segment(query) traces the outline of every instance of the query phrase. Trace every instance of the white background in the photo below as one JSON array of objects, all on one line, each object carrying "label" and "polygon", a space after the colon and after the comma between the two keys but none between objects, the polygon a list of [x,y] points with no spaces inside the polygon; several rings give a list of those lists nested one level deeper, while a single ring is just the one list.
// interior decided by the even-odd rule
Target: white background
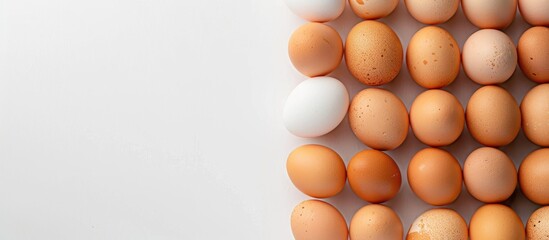
[{"label": "white background", "polygon": [[[294,70],[287,56],[287,41],[292,31],[304,22],[289,11],[282,0],[206,1],[174,0],[48,0],[0,0],[0,239],[292,239],[289,218],[293,206],[308,198],[293,187],[285,172],[285,159],[291,150],[304,143],[321,143],[335,149],[346,161],[365,146],[352,135],[346,119],[335,131],[318,139],[301,139],[288,134],[280,120],[285,98],[304,77]],[[410,133],[405,143],[397,150],[388,152],[400,166],[404,181],[399,196],[385,204],[396,210],[402,219],[406,232],[414,218],[430,207],[412,194],[405,180],[407,163],[414,153],[424,146]],[[401,1],[394,14],[382,20],[396,31],[405,47],[414,32],[423,26],[410,17]],[[384,87],[396,93],[409,107],[413,100],[423,89],[413,83],[404,67],[397,79]],[[356,197],[347,186],[340,195],[328,200],[341,210],[348,221],[356,210],[367,203]],[[462,47],[468,35],[476,30],[460,11],[452,20],[442,26],[451,32]],[[446,89],[457,95],[463,105],[478,86],[473,83],[461,72],[459,78]],[[511,156],[517,165],[535,146],[527,141],[521,132],[516,141],[503,149]],[[468,154],[479,146],[465,131],[457,142],[447,148],[462,162]],[[520,101],[532,84],[518,70],[504,86]],[[464,191],[453,207],[468,221],[475,209],[481,205]],[[343,16],[329,24],[337,29],[344,39],[351,27],[360,21],[347,6]],[[350,77],[343,62],[332,75],[344,82],[352,96],[365,87]],[[509,202],[525,221],[536,206],[517,194]],[[528,26],[519,16],[507,31],[515,43]]]}]

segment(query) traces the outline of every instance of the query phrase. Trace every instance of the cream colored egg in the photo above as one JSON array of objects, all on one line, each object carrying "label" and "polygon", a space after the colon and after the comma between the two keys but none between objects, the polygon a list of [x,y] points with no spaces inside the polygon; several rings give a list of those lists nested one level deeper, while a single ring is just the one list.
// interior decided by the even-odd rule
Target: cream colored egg
[{"label": "cream colored egg", "polygon": [[458,0],[404,0],[409,13],[417,20],[422,23],[427,24],[438,24],[443,23],[449,20],[456,12],[458,8],[460,1]]},{"label": "cream colored egg", "polygon": [[549,206],[545,206],[538,209],[534,212],[532,214],[528,220],[526,226],[526,239],[534,240],[541,239],[549,239]]},{"label": "cream colored egg", "polygon": [[330,204],[319,200],[307,200],[302,202],[294,208],[291,217],[291,228],[295,240],[348,240],[348,231],[346,221],[340,212]]},{"label": "cream colored egg", "polygon": [[373,239],[378,240],[401,240],[403,236],[403,226],[399,217],[391,208],[377,204],[372,204],[361,208],[360,210],[355,213],[350,223],[350,240],[369,240]]},{"label": "cream colored egg", "polygon": [[525,21],[532,25],[537,26],[549,26],[549,1],[545,0],[518,0],[518,4],[521,15]]},{"label": "cream colored egg", "polygon": [[432,209],[425,212],[415,219],[411,226],[406,238],[408,240],[468,240],[468,229],[467,224],[461,215],[452,209],[447,209],[441,208],[439,209]]},{"label": "cream colored egg", "polygon": [[476,210],[471,219],[469,232],[470,232],[470,240],[525,240],[525,233],[524,226],[519,216],[515,212],[514,210],[504,205],[498,204],[487,204]]},{"label": "cream colored egg", "polygon": [[549,147],[549,83],[548,83],[538,85],[530,90],[524,97],[520,107],[522,118],[522,128],[527,138],[534,143],[543,147]]},{"label": "cream colored egg", "polygon": [[505,28],[511,24],[515,17],[517,6],[517,0],[462,0],[462,8],[467,19],[476,26],[483,29],[489,28],[496,29],[501,29]]},{"label": "cream colored egg", "polygon": [[[549,31],[548,27],[537,26],[529,29],[523,33],[519,40],[517,49],[518,55],[518,63],[523,73],[530,79],[538,83],[549,83]],[[549,6],[549,1],[547,1],[547,2]],[[549,14],[545,15],[549,17]]]},{"label": "cream colored egg", "polygon": [[549,148],[543,148],[534,151],[528,155],[526,157],[522,162],[519,169],[519,181],[521,190],[526,197],[533,202],[540,205],[549,205],[549,189],[548,185],[549,181]]},{"label": "cream colored egg", "polygon": [[368,20],[382,18],[390,15],[397,6],[399,1],[397,0],[349,0],[349,4],[354,13],[359,17]]}]

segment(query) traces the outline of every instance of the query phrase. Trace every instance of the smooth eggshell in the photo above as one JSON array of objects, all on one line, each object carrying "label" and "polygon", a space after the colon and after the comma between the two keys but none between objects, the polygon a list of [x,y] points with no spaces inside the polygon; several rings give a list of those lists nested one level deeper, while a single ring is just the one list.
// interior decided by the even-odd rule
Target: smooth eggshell
[{"label": "smooth eggshell", "polygon": [[295,240],[348,240],[348,231],[345,219],[337,209],[328,203],[318,200],[307,200],[302,202],[294,208],[291,217],[291,228]]},{"label": "smooth eggshell", "polygon": [[528,155],[526,157],[521,164],[519,170],[519,181],[521,190],[526,197],[533,202],[542,205],[549,205],[549,189],[548,185],[549,181],[549,148],[543,148],[534,151]]},{"label": "smooth eggshell", "polygon": [[372,239],[379,240],[402,240],[403,234],[403,226],[399,217],[391,208],[377,204],[372,204],[363,207],[355,213],[350,223],[350,238],[353,240],[368,240]]},{"label": "smooth eggshell", "polygon": [[411,226],[406,238],[408,240],[430,240],[428,239],[437,240],[447,239],[456,240],[468,240],[468,229],[467,224],[461,215],[452,209],[447,209],[441,208],[439,209],[432,209],[425,212],[415,219]]},{"label": "smooth eggshell", "polygon": [[517,214],[510,208],[504,205],[496,204],[487,204],[476,210],[471,219],[469,232],[471,240],[525,240],[525,232],[523,223]]},{"label": "smooth eggshell", "polygon": [[537,26],[549,26],[549,1],[545,0],[518,0],[518,4],[521,15],[525,21],[532,25]]},{"label": "smooth eggshell", "polygon": [[325,22],[333,20],[339,17],[342,13],[345,7],[345,0],[285,0],[286,4],[290,10],[300,17],[306,20],[314,22]]},{"label": "smooth eggshell", "polygon": [[[532,27],[523,33],[519,40],[517,49],[518,55],[518,63],[523,73],[530,79],[538,83],[549,83],[549,28],[540,26],[536,27]],[[545,15],[549,17],[549,9]],[[549,4],[549,1],[545,1]]]},{"label": "smooth eggshell", "polygon": [[[522,118],[522,128],[527,138],[534,143],[543,147],[549,147],[549,83],[548,83],[538,85],[530,90],[524,97],[520,107]],[[547,62],[548,66],[549,62]]]},{"label": "smooth eggshell", "polygon": [[528,220],[526,226],[526,238],[534,240],[535,239],[549,239],[549,206],[545,206],[538,209],[534,212],[532,214]]},{"label": "smooth eggshell", "polygon": [[461,0],[462,8],[467,19],[476,26],[483,29],[489,28],[494,29],[501,29],[505,28],[511,24],[515,17],[517,6],[517,0]]},{"label": "smooth eggshell", "polygon": [[418,21],[425,24],[438,24],[443,23],[449,20],[456,12],[458,8],[460,1],[458,0],[404,0],[409,13]]},{"label": "smooth eggshell", "polygon": [[354,13],[359,17],[367,20],[372,19],[376,19],[385,17],[391,14],[398,4],[399,0],[349,0],[349,4]]}]

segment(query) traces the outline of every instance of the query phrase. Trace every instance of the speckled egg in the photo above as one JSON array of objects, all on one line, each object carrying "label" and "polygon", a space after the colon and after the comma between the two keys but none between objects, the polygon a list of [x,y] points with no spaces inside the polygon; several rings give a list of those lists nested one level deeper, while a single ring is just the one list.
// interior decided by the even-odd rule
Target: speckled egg
[{"label": "speckled egg", "polygon": [[549,239],[549,206],[545,206],[538,209],[534,212],[532,214],[529,218],[526,225],[526,238],[531,240],[540,239]]},{"label": "speckled egg", "polygon": [[[536,26],[529,29],[523,33],[519,40],[517,49],[518,55],[518,63],[523,73],[530,79],[538,83],[549,83],[549,27]],[[549,12],[545,16],[549,16]]]},{"label": "speckled egg", "polygon": [[455,211],[451,209],[439,208],[441,209],[432,209],[425,212],[415,219],[408,232],[406,239],[411,240],[468,240],[468,229],[467,224],[461,215]]},{"label": "speckled egg", "polygon": [[377,204],[372,204],[363,207],[355,213],[350,223],[350,238],[353,240],[367,240],[371,239],[382,240],[401,240],[403,236],[403,226],[399,217],[391,208]]}]

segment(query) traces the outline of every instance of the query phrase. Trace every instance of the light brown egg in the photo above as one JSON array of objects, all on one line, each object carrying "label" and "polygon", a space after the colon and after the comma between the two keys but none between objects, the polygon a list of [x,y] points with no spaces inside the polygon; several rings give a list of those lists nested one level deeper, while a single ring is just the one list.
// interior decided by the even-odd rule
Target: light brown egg
[{"label": "light brown egg", "polygon": [[513,162],[505,153],[498,149],[489,147],[481,147],[469,154],[464,164],[464,181],[468,191],[472,196],[481,201],[487,203],[492,203],[501,202],[509,198],[513,193],[517,185],[517,171]]},{"label": "light brown egg", "polygon": [[549,1],[545,0],[518,0],[518,4],[521,15],[525,21],[532,25],[537,26],[549,26]]},{"label": "light brown egg", "polygon": [[498,204],[487,204],[476,210],[471,219],[469,232],[471,240],[525,240],[525,232],[523,223],[517,214],[510,208],[504,205]]},{"label": "light brown egg", "polygon": [[347,66],[351,74],[359,81],[367,85],[376,86],[385,84],[391,82],[398,74],[402,65],[403,55],[403,51],[401,43],[395,32],[388,26],[383,23],[376,21],[368,20],[359,23],[352,28],[346,39],[345,56]]},{"label": "light brown egg", "polygon": [[363,207],[355,213],[350,223],[350,240],[369,240],[373,239],[378,240],[401,240],[403,236],[403,226],[399,217],[391,208],[377,204],[372,204]]},{"label": "light brown egg", "polygon": [[376,19],[385,17],[391,14],[398,4],[399,0],[349,0],[349,4],[354,13],[359,17],[367,20],[372,19]]},{"label": "light brown egg", "polygon": [[533,202],[542,205],[549,205],[549,189],[548,185],[549,181],[549,148],[543,148],[534,151],[525,157],[519,168],[519,181],[521,190],[526,197]]},{"label": "light brown egg", "polygon": [[411,226],[406,238],[408,240],[468,240],[468,229],[466,221],[455,210],[441,208],[439,209],[432,209],[425,212],[415,219]]},{"label": "light brown egg", "polygon": [[[529,29],[523,33],[519,40],[517,49],[518,53],[518,63],[524,74],[533,81],[540,83],[549,83],[549,31],[548,27],[537,26]],[[548,12],[545,16],[549,16]],[[546,2],[549,6],[549,1]]]},{"label": "light brown egg", "polygon": [[451,144],[460,136],[464,126],[465,119],[463,107],[457,98],[450,93],[443,90],[434,89],[428,90],[420,94],[414,101],[410,110],[410,120],[413,132],[420,141],[431,146],[443,146]]},{"label": "light brown egg", "polygon": [[466,110],[466,120],[469,131],[473,137],[480,143],[487,146],[495,147],[507,145],[515,139],[520,129],[521,123],[521,119],[520,110],[517,103],[511,94],[501,87],[495,86],[484,86],[475,91],[469,100]]},{"label": "light brown egg", "polygon": [[[520,107],[522,118],[522,128],[527,138],[534,143],[543,147],[549,147],[549,83],[538,85],[530,90],[524,97]],[[545,63],[549,65],[549,61]]]},{"label": "light brown egg", "polygon": [[303,74],[310,77],[325,75],[336,69],[342,60],[343,50],[343,43],[337,31],[331,27],[328,26],[321,23],[313,23],[307,23],[296,29],[290,38],[288,45],[289,58],[296,69]]},{"label": "light brown egg", "polygon": [[373,88],[368,88],[358,93],[352,100],[349,110],[349,118],[351,129],[358,139],[371,148],[379,150],[391,150],[396,148],[402,144],[406,138],[409,126],[408,114],[404,103],[395,95],[388,90]]},{"label": "light brown egg", "polygon": [[364,200],[373,203],[380,203],[391,199],[399,192],[401,184],[401,175],[398,166],[390,156],[378,150],[365,150],[356,154],[349,162],[347,172],[348,172],[349,184],[354,193]]},{"label": "light brown egg", "polygon": [[481,0],[483,1],[475,0],[461,0],[462,8],[465,15],[470,22],[481,29],[491,28],[492,29],[503,29],[511,24],[515,17],[517,6],[517,0]]},{"label": "light brown egg", "polygon": [[460,64],[460,52],[458,44],[450,33],[439,27],[429,26],[421,29],[413,35],[409,43],[406,54],[406,59],[407,67],[412,78],[417,83],[421,86],[427,88],[441,88],[448,85],[454,81],[459,74]]},{"label": "light brown egg", "polygon": [[300,191],[312,197],[321,198],[325,198],[333,196],[341,192],[345,184],[346,178],[346,173],[344,161],[336,152],[329,148],[324,146],[311,144],[298,147],[289,154],[286,165],[288,174],[293,183]]},{"label": "light brown egg", "polygon": [[404,0],[409,13],[418,21],[425,24],[438,24],[443,23],[449,20],[456,12],[458,8],[460,1],[458,0]]},{"label": "light brown egg", "polygon": [[415,194],[424,201],[432,205],[446,205],[452,203],[459,195],[461,191],[462,181],[462,172],[458,161],[447,151],[435,148],[426,148],[416,153],[409,163],[407,174],[409,186]]},{"label": "light brown egg", "polygon": [[532,214],[528,220],[526,226],[526,239],[536,240],[539,239],[549,239],[549,206],[545,206],[538,209],[534,212]]},{"label": "light brown egg", "polygon": [[343,216],[335,207],[325,202],[318,200],[307,200],[302,202],[294,208],[291,217],[291,228],[295,240],[348,240],[348,232],[347,225]]}]

